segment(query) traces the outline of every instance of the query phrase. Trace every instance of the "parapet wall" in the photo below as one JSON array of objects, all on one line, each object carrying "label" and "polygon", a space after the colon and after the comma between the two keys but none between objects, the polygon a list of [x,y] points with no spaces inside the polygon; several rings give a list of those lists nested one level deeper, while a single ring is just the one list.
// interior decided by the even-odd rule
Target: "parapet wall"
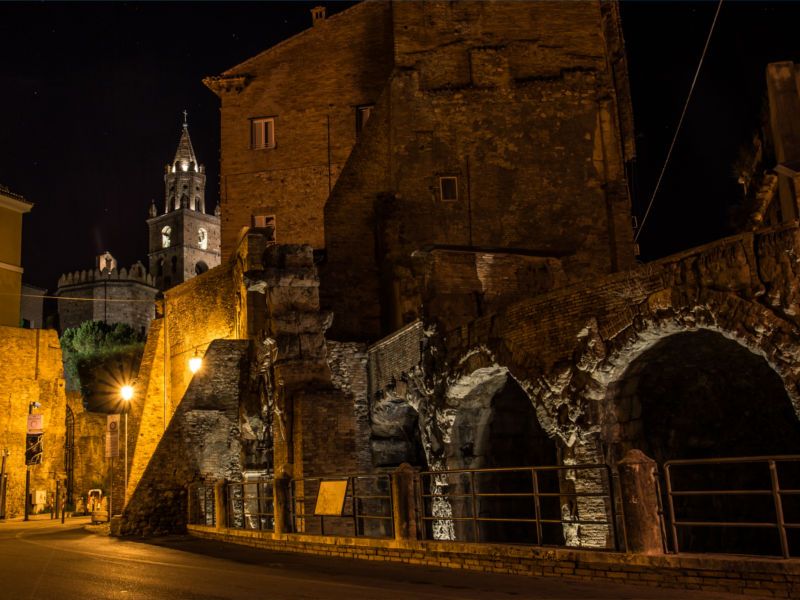
[{"label": "parapet wall", "polygon": [[793,598],[800,596],[800,565],[795,561],[735,557],[705,556],[648,555],[561,549],[549,549],[507,545],[440,543],[286,534],[282,535],[261,532],[188,525],[189,533],[193,536],[282,552],[310,554],[355,559],[391,562],[538,577],[552,577],[580,581],[602,581],[688,590],[727,592],[766,597]]}]

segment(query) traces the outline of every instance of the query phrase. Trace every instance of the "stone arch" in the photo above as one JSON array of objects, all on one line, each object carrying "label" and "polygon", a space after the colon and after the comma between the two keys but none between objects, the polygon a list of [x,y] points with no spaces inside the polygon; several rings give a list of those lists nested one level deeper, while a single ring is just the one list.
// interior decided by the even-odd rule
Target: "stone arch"
[{"label": "stone arch", "polygon": [[195,265],[195,275],[199,275],[208,271],[209,269],[208,265],[203,261],[198,261]]},{"label": "stone arch", "polygon": [[782,379],[761,354],[754,352],[739,341],[706,327],[668,334],[636,355],[619,377],[609,383],[601,415],[603,442],[609,446],[612,460],[618,460],[631,448],[640,449],[660,463],[669,460],[800,453],[800,424]]}]

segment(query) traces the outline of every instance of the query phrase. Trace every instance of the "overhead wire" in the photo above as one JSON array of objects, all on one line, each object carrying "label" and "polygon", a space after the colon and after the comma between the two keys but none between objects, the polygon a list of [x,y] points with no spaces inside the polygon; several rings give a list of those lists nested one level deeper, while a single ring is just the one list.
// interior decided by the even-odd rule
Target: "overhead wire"
[{"label": "overhead wire", "polygon": [[723,1],[719,0],[716,10],[701,56],[694,74],[688,94],[681,113],[680,118],[671,141],[665,160],[641,222],[634,237],[634,242],[638,242],[640,236],[652,208],[653,204],[669,162],[680,131],[692,96],[715,28]]}]

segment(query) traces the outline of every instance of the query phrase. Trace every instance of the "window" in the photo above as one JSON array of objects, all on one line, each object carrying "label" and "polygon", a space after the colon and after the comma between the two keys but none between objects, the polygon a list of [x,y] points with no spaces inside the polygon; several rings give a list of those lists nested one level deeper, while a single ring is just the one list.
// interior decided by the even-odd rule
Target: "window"
[{"label": "window", "polygon": [[275,148],[274,117],[267,118],[257,118],[251,119],[251,148],[256,149]]},{"label": "window", "polygon": [[356,107],[356,131],[357,135],[360,133],[371,115],[374,105],[364,105]]},{"label": "window", "polygon": [[203,261],[200,261],[196,263],[195,268],[195,274],[198,275],[207,272],[209,268],[207,264]]},{"label": "window", "polygon": [[171,226],[165,226],[162,230],[162,248],[166,248],[170,247],[171,243]]},{"label": "window", "polygon": [[254,214],[252,217],[252,228],[263,229],[264,228],[268,241],[276,242],[275,228],[276,230],[276,220],[274,215],[262,215]]},{"label": "window", "polygon": [[455,176],[441,176],[439,179],[439,188],[441,201],[458,201],[458,178]]},{"label": "window", "polygon": [[200,249],[206,250],[208,245],[208,241],[207,232],[205,228],[199,228],[198,233],[198,244]]}]

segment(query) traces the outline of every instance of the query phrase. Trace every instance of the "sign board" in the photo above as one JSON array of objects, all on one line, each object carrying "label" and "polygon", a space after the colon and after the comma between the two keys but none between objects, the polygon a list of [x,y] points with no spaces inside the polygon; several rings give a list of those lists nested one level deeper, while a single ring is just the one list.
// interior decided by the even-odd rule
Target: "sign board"
[{"label": "sign board", "polygon": [[42,460],[43,445],[42,444],[42,433],[36,434],[27,434],[26,437],[25,462],[26,465],[32,465],[41,464]]},{"label": "sign board", "polygon": [[43,433],[43,414],[29,414],[27,417],[27,434],[39,434]]},{"label": "sign board", "polygon": [[107,418],[106,444],[105,449],[105,458],[117,458],[119,455],[119,427],[120,415],[108,415]]},{"label": "sign board", "polygon": [[321,481],[319,487],[314,513],[316,515],[341,516],[344,508],[345,501],[348,483],[348,479],[336,480]]}]

